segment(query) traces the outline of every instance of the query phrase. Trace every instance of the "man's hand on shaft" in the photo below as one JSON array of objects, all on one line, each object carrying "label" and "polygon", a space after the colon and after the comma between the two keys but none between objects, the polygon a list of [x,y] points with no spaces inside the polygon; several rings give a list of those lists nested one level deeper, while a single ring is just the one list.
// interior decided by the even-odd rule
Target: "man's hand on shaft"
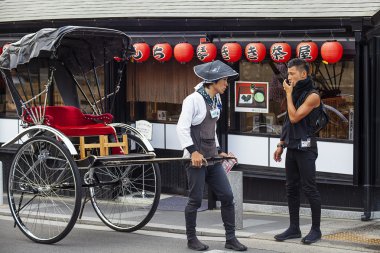
[{"label": "man's hand on shaft", "polygon": [[227,157],[230,155],[226,154],[228,153],[222,152],[218,154],[220,158],[221,157]]},{"label": "man's hand on shaft", "polygon": [[203,160],[204,162],[204,158],[202,154],[197,151],[196,151],[191,154],[191,156],[192,166],[197,167],[201,167],[202,165]]}]

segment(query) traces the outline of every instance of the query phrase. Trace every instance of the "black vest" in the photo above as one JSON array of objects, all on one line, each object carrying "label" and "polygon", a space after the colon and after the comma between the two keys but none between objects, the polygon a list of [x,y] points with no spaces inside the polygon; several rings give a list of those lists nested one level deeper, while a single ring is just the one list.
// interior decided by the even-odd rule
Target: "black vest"
[{"label": "black vest", "polygon": [[[316,116],[317,118],[319,111],[319,107],[313,109],[310,113],[297,123],[291,124],[287,114],[286,117],[283,128],[282,138],[289,149],[312,150],[317,151],[317,143],[315,134],[313,132],[314,130],[311,123]],[[297,110],[304,102],[309,95],[313,93],[319,93],[315,90],[309,90],[304,92],[299,98],[295,106]],[[310,138],[311,146],[306,148],[301,146],[301,141],[306,141]]]},{"label": "black vest", "polygon": [[206,104],[206,116],[204,120],[198,125],[194,126],[192,125],[190,129],[190,133],[194,144],[202,155],[206,158],[212,157],[216,157],[218,155],[215,138],[215,133],[216,123],[219,118],[212,118],[210,112],[212,108],[209,104],[205,102]]}]

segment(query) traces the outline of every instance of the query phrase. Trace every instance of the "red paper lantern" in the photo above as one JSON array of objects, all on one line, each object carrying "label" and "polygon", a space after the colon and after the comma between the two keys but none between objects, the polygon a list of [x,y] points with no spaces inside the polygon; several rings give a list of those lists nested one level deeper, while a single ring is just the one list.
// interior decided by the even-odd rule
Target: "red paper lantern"
[{"label": "red paper lantern", "polygon": [[214,60],[216,58],[217,54],[217,50],[216,46],[212,43],[203,43],[199,45],[198,46],[196,50],[197,54],[197,58],[201,61],[207,63],[205,62],[210,62]]},{"label": "red paper lantern", "polygon": [[318,56],[318,47],[316,43],[311,41],[305,41],[303,42],[302,42],[297,45],[296,52],[297,57],[303,59],[308,62],[312,62],[315,61]]},{"label": "red paper lantern", "polygon": [[11,43],[7,43],[5,44],[1,47],[0,48],[0,55],[9,47]]},{"label": "red paper lantern", "polygon": [[228,62],[234,62],[239,61],[242,55],[242,49],[239,43],[234,42],[232,43],[226,43],[222,46],[221,53],[224,60]]},{"label": "red paper lantern", "polygon": [[180,43],[175,46],[174,49],[174,56],[177,61],[181,63],[186,63],[191,61],[193,57],[194,53],[194,49],[192,45],[188,43],[184,42],[185,43]]},{"label": "red paper lantern", "polygon": [[172,56],[172,47],[167,43],[158,43],[160,44],[156,44],[153,48],[153,56],[157,61],[161,62],[165,62],[170,60]]},{"label": "red paper lantern", "polygon": [[342,58],[343,52],[343,47],[339,42],[335,41],[326,41],[321,47],[321,55],[324,63],[329,64],[333,64],[337,62]]},{"label": "red paper lantern", "polygon": [[266,53],[266,48],[264,44],[259,42],[255,42],[257,43],[249,43],[245,48],[245,56],[248,61],[258,63],[265,59]]},{"label": "red paper lantern", "polygon": [[270,55],[273,61],[277,62],[278,63],[283,63],[289,61],[289,60],[291,57],[291,48],[289,44],[284,42],[280,42],[282,43],[274,43],[270,48]]},{"label": "red paper lantern", "polygon": [[143,62],[147,60],[149,58],[150,54],[150,48],[148,44],[146,43],[135,43],[133,46],[136,53],[131,57],[137,62]]}]

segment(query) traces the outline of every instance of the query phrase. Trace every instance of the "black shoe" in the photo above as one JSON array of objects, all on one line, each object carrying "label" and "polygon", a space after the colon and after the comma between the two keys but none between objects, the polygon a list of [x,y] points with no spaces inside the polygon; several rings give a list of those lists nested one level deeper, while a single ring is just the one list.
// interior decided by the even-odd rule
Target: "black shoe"
[{"label": "black shoe", "polygon": [[236,237],[233,238],[229,240],[226,240],[225,247],[225,248],[230,249],[237,251],[246,251],[247,249],[247,247],[239,242]]},{"label": "black shoe", "polygon": [[301,238],[301,232],[299,228],[300,227],[296,227],[290,226],[287,230],[280,234],[278,234],[274,236],[275,240],[280,241],[289,240],[287,239]]},{"label": "black shoe", "polygon": [[318,229],[314,229],[312,228],[308,234],[301,240],[304,244],[311,244],[316,242],[320,240],[322,236],[321,231]]},{"label": "black shoe", "polygon": [[188,248],[189,248],[196,251],[203,251],[208,249],[209,247],[208,245],[204,244],[197,239],[199,238],[196,238],[188,240],[187,244]]}]

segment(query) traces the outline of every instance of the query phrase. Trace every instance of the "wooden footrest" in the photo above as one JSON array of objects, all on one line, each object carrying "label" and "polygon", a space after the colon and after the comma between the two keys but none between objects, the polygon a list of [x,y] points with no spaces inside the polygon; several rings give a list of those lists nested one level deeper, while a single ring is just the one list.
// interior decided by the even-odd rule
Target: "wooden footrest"
[{"label": "wooden footrest", "polygon": [[85,159],[83,158],[87,157],[86,152],[87,149],[95,149],[93,148],[99,149],[99,152],[100,156],[108,156],[109,154],[109,148],[113,148],[118,147],[122,148],[124,154],[128,154],[129,150],[128,149],[128,144],[127,135],[122,135],[123,139],[122,142],[108,142],[108,135],[100,135],[99,138],[99,143],[90,143],[86,144],[85,141],[85,137],[88,137],[86,136],[80,136],[79,138],[80,142],[79,145],[80,155],[80,159]]}]

